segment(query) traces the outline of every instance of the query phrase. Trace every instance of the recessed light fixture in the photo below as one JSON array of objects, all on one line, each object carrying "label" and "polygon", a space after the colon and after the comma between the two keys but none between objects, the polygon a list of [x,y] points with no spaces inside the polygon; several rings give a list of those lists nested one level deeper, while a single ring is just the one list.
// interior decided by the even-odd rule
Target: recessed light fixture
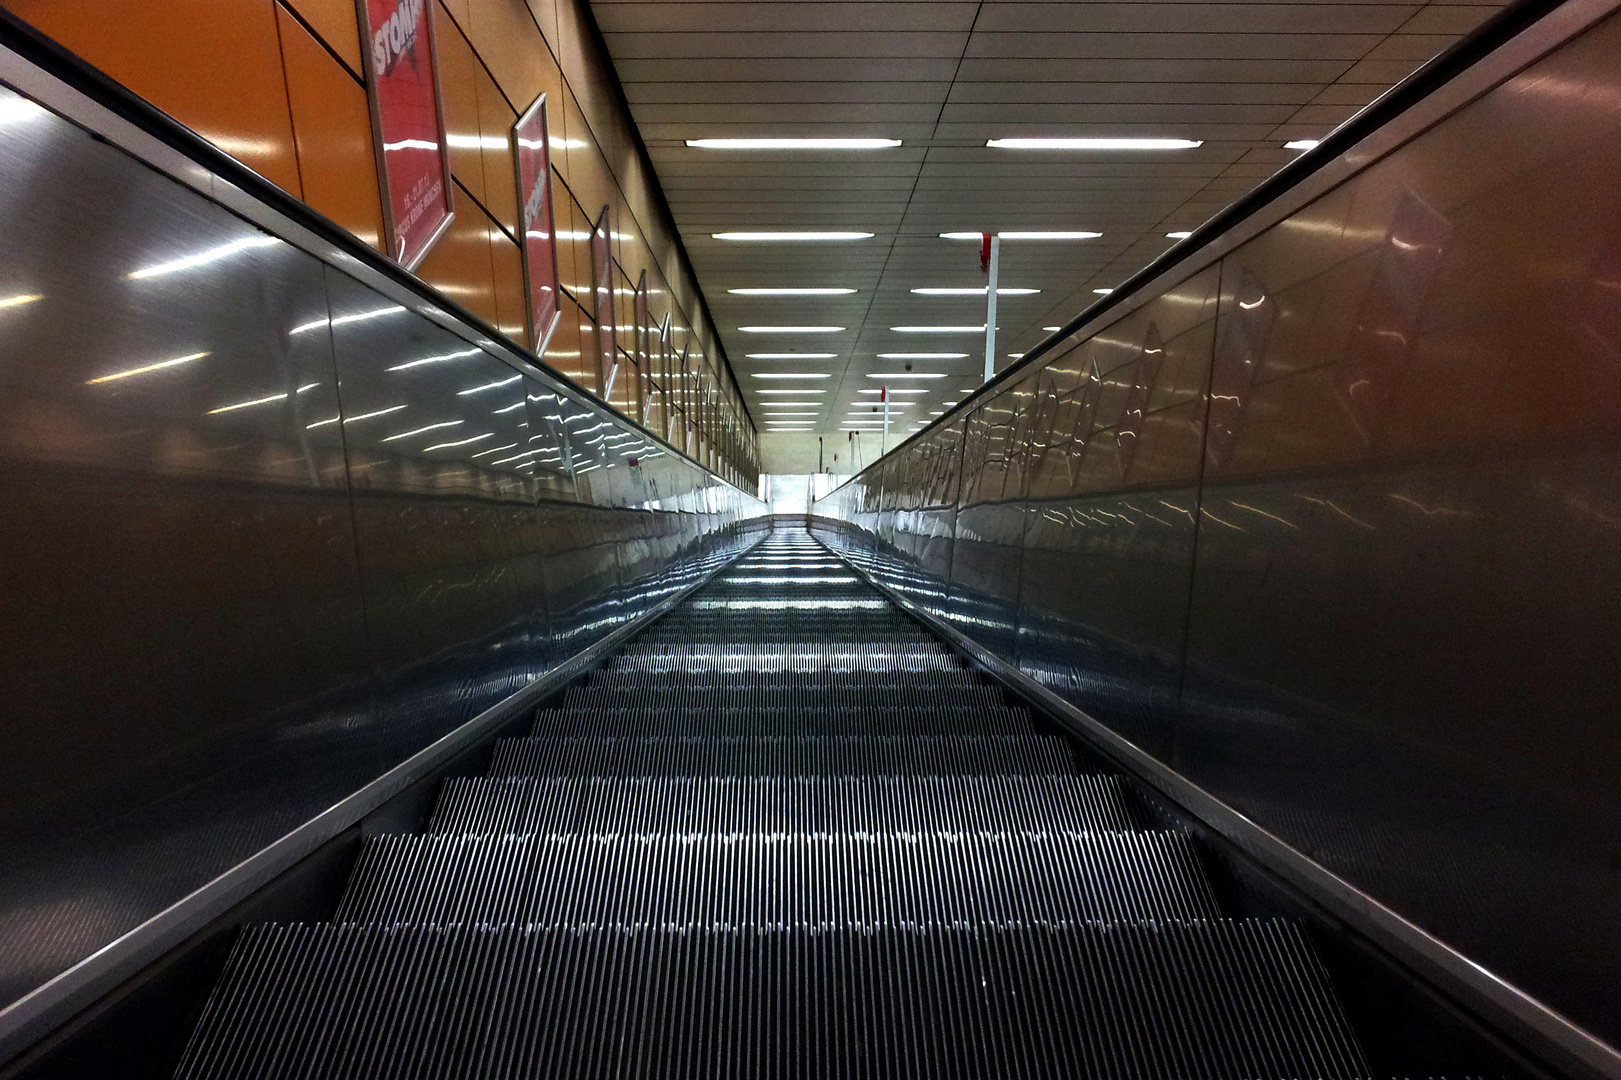
[{"label": "recessed light fixture", "polygon": [[1060,326],[1045,326],[1040,329],[1046,332],[1056,332],[1062,329]]},{"label": "recessed light fixture", "polygon": [[696,148],[726,150],[794,149],[801,150],[861,150],[890,148],[903,145],[900,139],[853,137],[768,137],[764,138],[706,138],[685,140],[685,145]]},{"label": "recessed light fixture", "polygon": [[714,239],[726,241],[749,242],[782,242],[851,241],[871,238],[875,235],[870,232],[836,231],[737,231],[711,234]]},{"label": "recessed light fixture", "polygon": [[1289,141],[1284,144],[1285,149],[1301,151],[1310,150],[1320,145],[1320,140],[1307,139]]},{"label": "recessed light fixture", "polygon": [[1112,288],[1096,288],[1091,291],[1097,295],[1108,295],[1110,294],[1115,290]]},{"label": "recessed light fixture", "polygon": [[751,359],[774,360],[831,359],[836,357],[837,353],[756,353],[744,355]]},{"label": "recessed light fixture", "polygon": [[[988,286],[962,288],[934,287],[914,288],[910,290],[913,294],[935,296],[983,296],[987,294]],[[1040,289],[1028,288],[1007,288],[998,286],[997,295],[1029,295],[1038,293]]]},{"label": "recessed light fixture", "polygon": [[828,391],[820,389],[762,389],[755,392],[760,395],[817,395],[826,394]]},{"label": "recessed light fixture", "polygon": [[819,411],[807,412],[809,411],[790,411],[770,414],[767,418],[768,422],[774,421],[779,417],[813,417],[821,415]]},{"label": "recessed light fixture", "polygon": [[[920,395],[928,393],[928,391],[920,389],[889,389],[890,395]],[[878,395],[884,392],[882,389],[863,389],[856,391],[860,394],[867,395]]]},{"label": "recessed light fixture", "polygon": [[840,326],[780,326],[759,325],[755,326],[740,326],[739,331],[747,333],[785,333],[810,334],[842,332],[847,328]]},{"label": "recessed light fixture", "polygon": [[[1007,240],[1079,240],[1097,238],[1102,236],[1101,232],[1089,231],[1072,231],[1006,231],[995,233],[997,237]],[[938,235],[942,238],[958,240],[983,241],[983,232],[946,232]]]},{"label": "recessed light fixture", "polygon": [[809,407],[820,407],[823,403],[815,401],[793,401],[791,402],[765,402],[761,403],[762,408],[786,408]]},{"label": "recessed light fixture", "polygon": [[895,373],[868,373],[866,377],[872,379],[880,379],[884,380],[893,379],[903,380],[916,379],[939,379],[948,377],[943,373],[931,373],[897,372]]},{"label": "recessed light fixture", "polygon": [[760,379],[824,379],[832,377],[825,373],[751,373],[753,378]]},{"label": "recessed light fixture", "polygon": [[878,358],[896,360],[920,360],[955,359],[966,358],[970,354],[957,352],[907,352],[903,353],[884,353],[876,354]]},{"label": "recessed light fixture", "polygon": [[984,333],[986,328],[983,324],[978,326],[894,326],[890,328],[893,332],[908,333],[940,333],[944,334],[967,333]]},{"label": "recessed light fixture", "polygon": [[1115,138],[1083,137],[1077,138],[1019,137],[987,140],[986,146],[993,148],[1043,150],[1092,150],[1111,151],[1134,150],[1164,151],[1196,148],[1202,145],[1202,141],[1172,138]]},{"label": "recessed light fixture", "polygon": [[852,288],[830,287],[812,287],[808,288],[735,288],[727,290],[730,294],[752,296],[815,296],[855,294],[856,290]]},{"label": "recessed light fixture", "polygon": [[1167,238],[1178,240],[1185,239],[1192,235],[1191,231],[1173,231],[1165,234]]}]

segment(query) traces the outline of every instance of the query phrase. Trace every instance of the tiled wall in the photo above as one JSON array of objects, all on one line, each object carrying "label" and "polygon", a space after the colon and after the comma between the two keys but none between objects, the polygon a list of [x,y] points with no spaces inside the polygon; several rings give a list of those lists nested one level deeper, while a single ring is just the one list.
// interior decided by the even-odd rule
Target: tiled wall
[{"label": "tiled wall", "polygon": [[[614,81],[610,61],[599,45],[583,0],[439,0],[434,11],[454,187],[455,223],[417,270],[420,276],[521,344],[527,345],[510,134],[515,119],[543,92],[548,98],[564,315],[544,358],[549,365],[593,391],[594,320],[576,298],[589,285],[591,224],[607,206],[616,262],[621,370],[611,402],[732,481],[751,487],[757,475],[757,439]],[[381,245],[381,211],[355,4],[346,0],[0,0],[15,14],[373,246]],[[634,291],[646,272],[653,325],[671,317],[675,356],[651,361],[649,394],[635,396]],[[685,374],[677,370],[684,349],[688,357]]]}]

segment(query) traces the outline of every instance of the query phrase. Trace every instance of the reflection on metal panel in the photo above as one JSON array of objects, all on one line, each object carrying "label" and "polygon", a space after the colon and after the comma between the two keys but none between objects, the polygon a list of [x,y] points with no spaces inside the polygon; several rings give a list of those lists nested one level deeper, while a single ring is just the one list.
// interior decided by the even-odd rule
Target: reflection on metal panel
[{"label": "reflection on metal panel", "polygon": [[0,762],[0,1008],[284,835],[579,649],[656,604],[741,542],[736,526],[755,502],[560,385],[524,372],[0,87],[0,387],[1,684],[9,716]]},{"label": "reflection on metal panel", "polygon": [[[813,508],[855,527],[823,534],[874,572],[1336,874],[1493,972],[1605,1037],[1620,1042],[1621,890],[1620,612],[1609,584],[1621,576],[1621,231],[1611,179],[1621,167],[1621,25],[1611,18],[1176,286],[1045,362],[946,428],[927,430]],[[913,505],[911,476],[951,430],[962,464]]]}]

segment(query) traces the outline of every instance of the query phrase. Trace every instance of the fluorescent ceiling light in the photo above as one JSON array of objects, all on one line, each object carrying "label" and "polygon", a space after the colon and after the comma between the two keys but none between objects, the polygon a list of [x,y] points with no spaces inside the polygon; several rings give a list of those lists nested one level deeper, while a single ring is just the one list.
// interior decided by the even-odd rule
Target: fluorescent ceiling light
[{"label": "fluorescent ceiling light", "polygon": [[[880,403],[855,402],[847,415],[858,416],[864,416],[882,412],[884,405]],[[917,403],[911,402],[890,402],[887,407],[891,410],[911,408]]]},{"label": "fluorescent ceiling light", "polygon": [[809,287],[805,288],[735,288],[727,290],[730,294],[753,296],[808,296],[847,295],[856,293],[854,288],[832,287]]},{"label": "fluorescent ceiling light", "polygon": [[902,145],[901,140],[885,138],[841,137],[767,137],[763,138],[706,138],[685,140],[685,145],[696,148],[726,150],[783,149],[826,150],[857,150],[890,148]]},{"label": "fluorescent ceiling light", "polygon": [[1060,326],[1045,326],[1040,329],[1046,332],[1056,332],[1062,329]]},{"label": "fluorescent ceiling light", "polygon": [[994,148],[1046,150],[1147,150],[1158,151],[1196,148],[1202,145],[1202,141],[1172,138],[1117,138],[1101,137],[1059,138],[1037,137],[1031,138],[1019,137],[987,140],[986,146]]},{"label": "fluorescent ceiling light", "polygon": [[42,299],[42,295],[38,294],[22,294],[3,298],[0,298],[0,309],[21,306]]},{"label": "fluorescent ceiling light", "polygon": [[811,407],[820,407],[823,403],[816,401],[795,401],[791,402],[762,402],[762,408],[788,408]]},{"label": "fluorescent ceiling light", "polygon": [[927,373],[900,372],[896,373],[869,373],[865,376],[872,379],[938,379],[948,377],[943,373]]},{"label": "fluorescent ceiling light", "polygon": [[711,234],[713,239],[742,242],[815,241],[848,241],[872,238],[874,234],[870,232],[830,231],[736,231]]},{"label": "fluorescent ceiling light", "polygon": [[[941,287],[914,288],[910,290],[913,294],[936,296],[983,296],[987,294],[988,286],[963,288]],[[1041,292],[1037,288],[1009,288],[997,286],[997,295],[1029,295]]]},{"label": "fluorescent ceiling light", "polygon": [[775,422],[780,417],[815,417],[820,415],[819,411],[814,412],[796,411],[771,414],[766,418],[767,422]]},{"label": "fluorescent ceiling light", "polygon": [[986,328],[983,324],[978,326],[894,326],[890,328],[893,332],[908,333],[984,333]]},{"label": "fluorescent ceiling light", "polygon": [[755,392],[760,395],[818,395],[825,394],[829,391],[819,389],[760,389]]},{"label": "fluorescent ceiling light", "polygon": [[840,326],[784,326],[754,325],[738,327],[741,332],[750,333],[786,333],[809,334],[842,332],[847,328]]},{"label": "fluorescent ceiling light", "polygon": [[829,359],[837,357],[837,353],[759,353],[745,354],[746,358],[768,360],[780,360]]},{"label": "fluorescent ceiling light", "polygon": [[1112,288],[1096,288],[1091,291],[1097,295],[1108,295],[1110,294],[1115,290]]},{"label": "fluorescent ceiling light", "polygon": [[[892,395],[919,395],[928,393],[928,391],[920,389],[892,389],[888,392]],[[869,395],[878,395],[883,393],[883,389],[863,389],[856,391],[860,394]]]},{"label": "fluorescent ceiling light", "polygon": [[825,373],[751,373],[753,378],[762,379],[824,379],[832,377]]},{"label": "fluorescent ceiling light", "polygon": [[[999,238],[1009,240],[1079,240],[1097,238],[1103,235],[1098,231],[1071,231],[1005,231],[994,234]],[[983,232],[948,232],[939,234],[941,238],[959,240],[982,241]]]},{"label": "fluorescent ceiling light", "polygon": [[1304,151],[1313,149],[1320,144],[1320,140],[1308,139],[1294,140],[1285,143],[1284,149]]},{"label": "fluorescent ceiling light", "polygon": [[923,359],[927,360],[967,358],[970,354],[957,352],[910,352],[906,353],[885,353],[875,354],[881,359],[909,360]]},{"label": "fluorescent ceiling light", "polygon": [[1188,238],[1192,235],[1191,231],[1173,231],[1165,234],[1167,238],[1179,240]]},{"label": "fluorescent ceiling light", "polygon": [[204,351],[117,372],[88,380],[86,384],[91,385],[113,381],[135,376],[188,363],[210,355],[208,351]]}]

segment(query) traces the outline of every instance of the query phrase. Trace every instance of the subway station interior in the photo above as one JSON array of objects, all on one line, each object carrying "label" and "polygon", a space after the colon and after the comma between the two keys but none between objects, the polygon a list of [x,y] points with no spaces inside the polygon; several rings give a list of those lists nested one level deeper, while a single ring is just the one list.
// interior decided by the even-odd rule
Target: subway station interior
[{"label": "subway station interior", "polygon": [[602,1078],[629,1080],[1621,1080],[1621,0],[0,0],[0,1078]]}]

